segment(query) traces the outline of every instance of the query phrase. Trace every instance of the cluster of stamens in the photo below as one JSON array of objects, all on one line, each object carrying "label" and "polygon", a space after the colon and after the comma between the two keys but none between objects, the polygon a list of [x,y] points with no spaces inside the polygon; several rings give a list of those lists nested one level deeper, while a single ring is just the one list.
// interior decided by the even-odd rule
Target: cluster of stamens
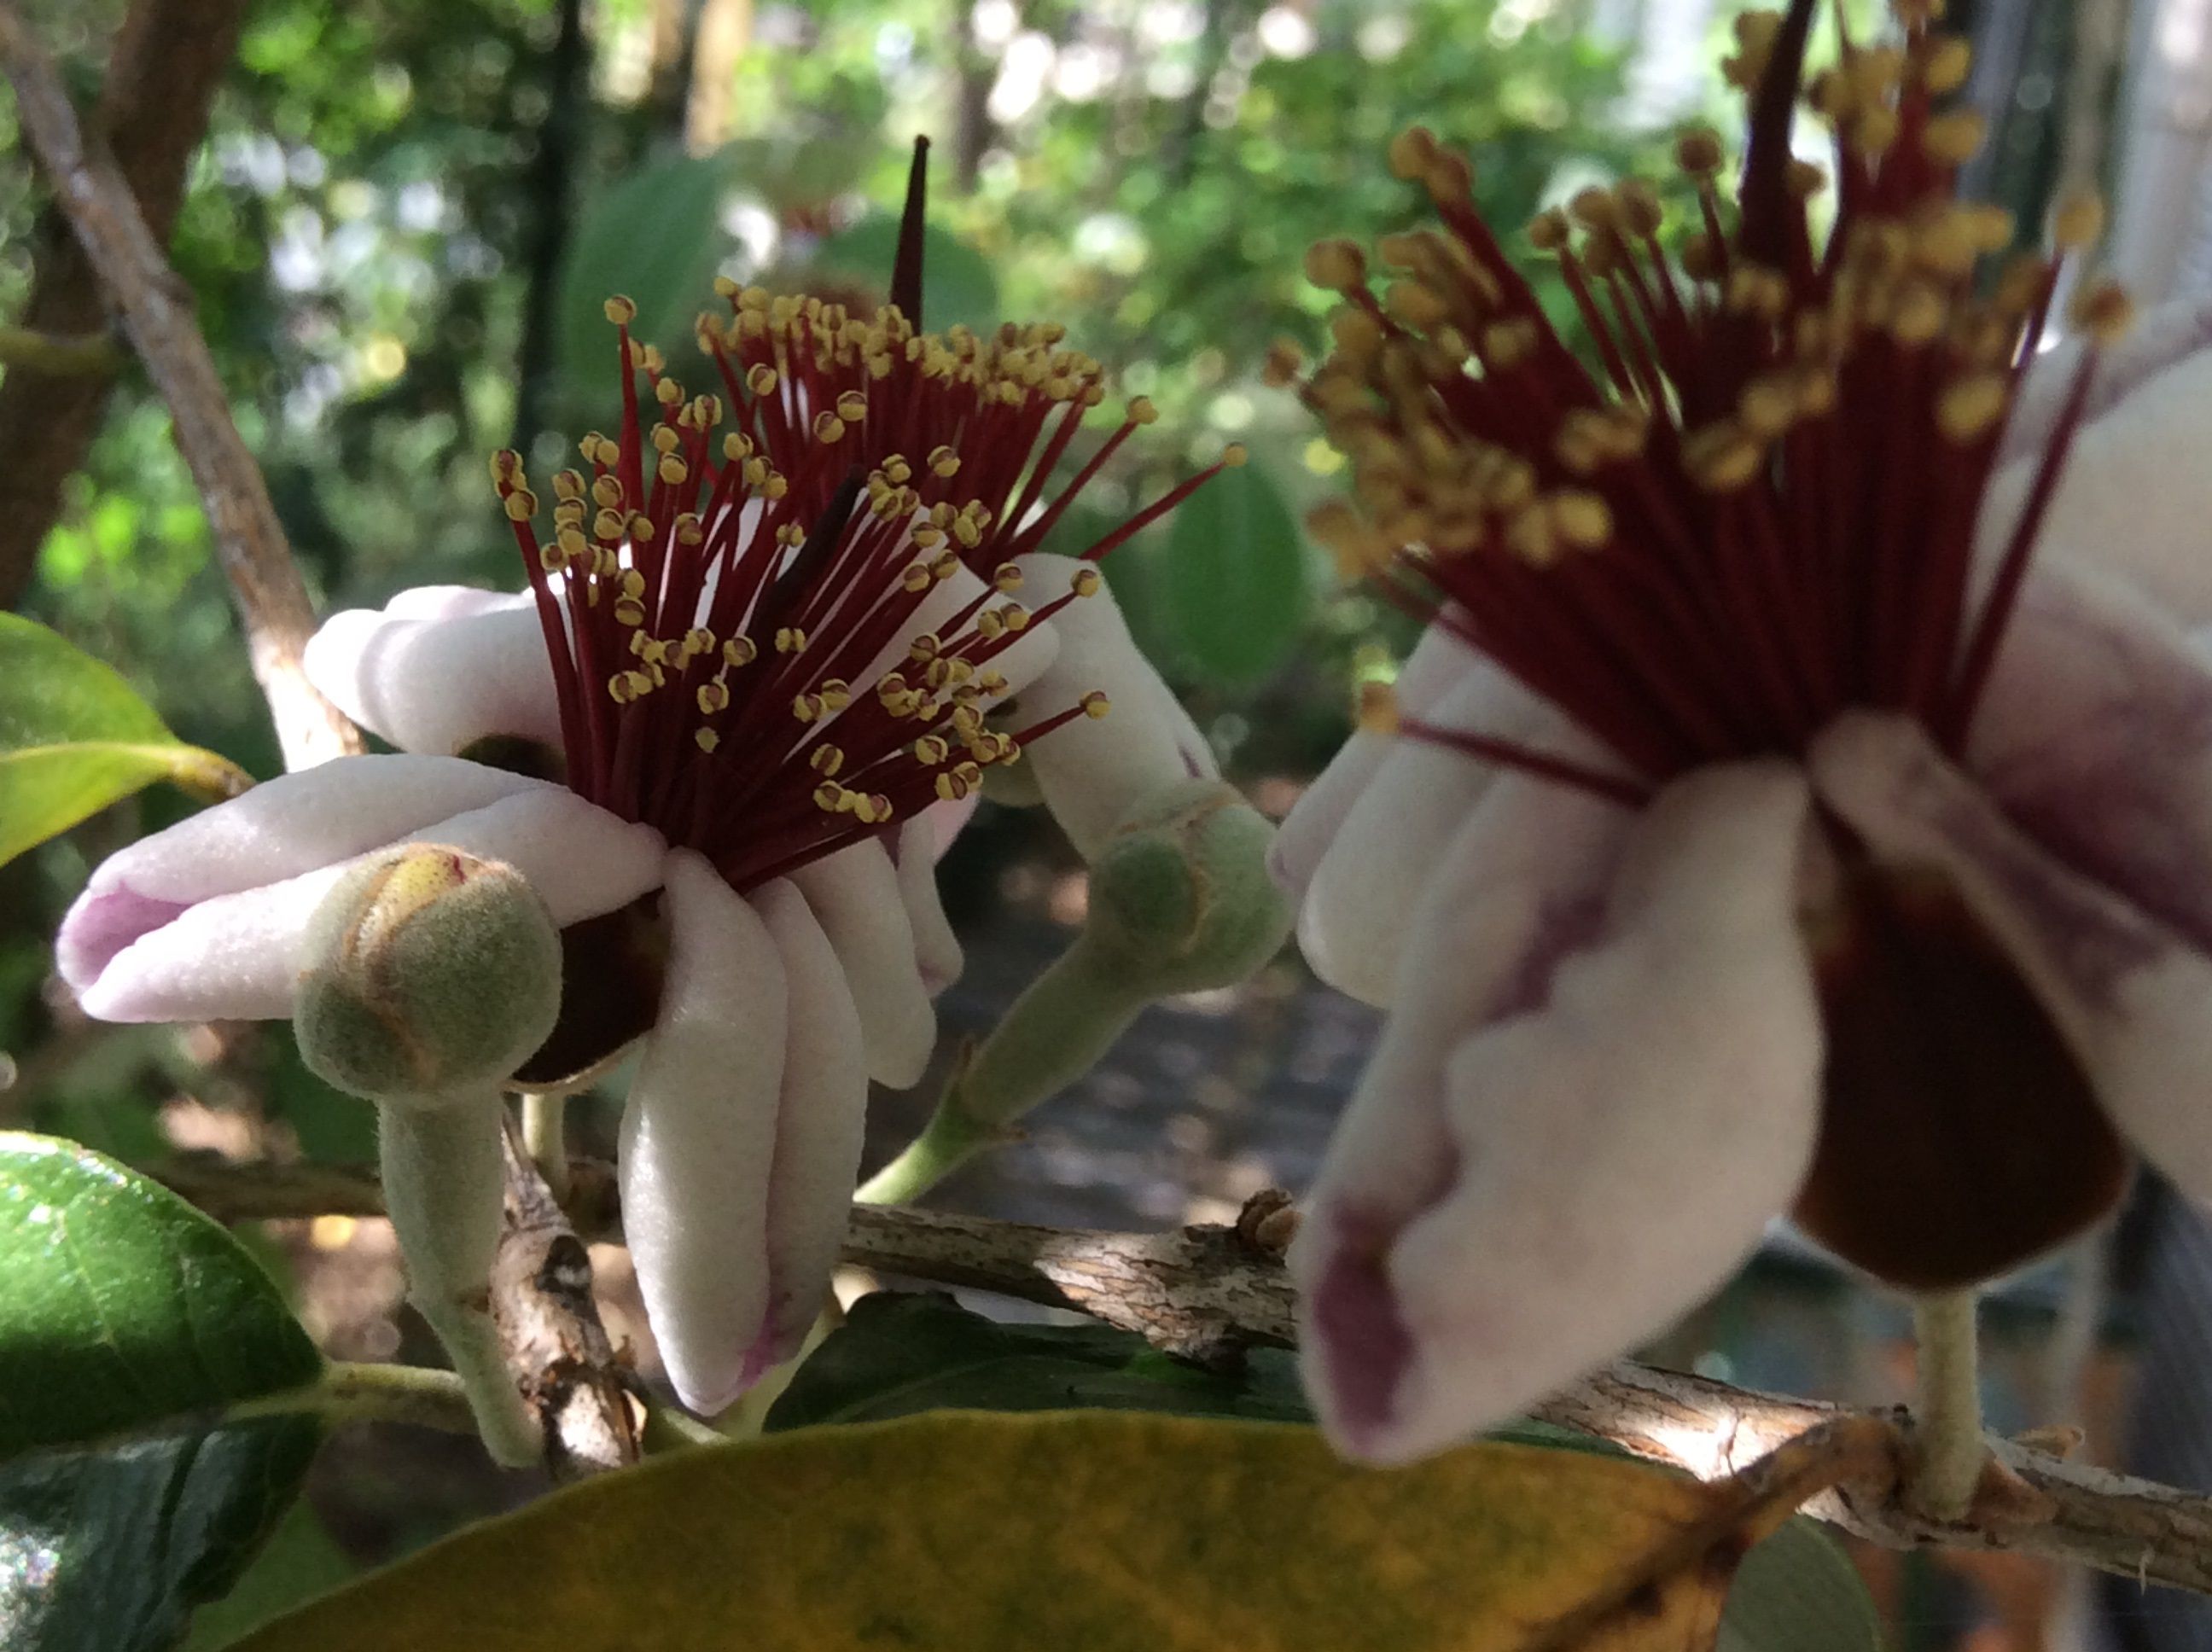
[{"label": "cluster of stamens", "polygon": [[[1751,138],[1736,203],[1723,199],[1719,142],[1697,132],[1677,146],[1703,222],[1669,252],[1658,192],[1639,180],[1584,191],[1528,228],[1575,303],[1596,372],[1563,341],[1473,203],[1471,167],[1417,128],[1390,146],[1393,171],[1426,187],[1443,227],[1383,239],[1379,295],[1358,246],[1327,240],[1309,253],[1308,276],[1346,298],[1330,322],[1334,349],[1302,387],[1352,467],[1353,501],[1324,507],[1312,525],[1349,569],[1443,606],[1443,620],[1604,741],[1626,772],[1601,774],[1480,734],[1448,737],[1482,755],[1626,796],[1717,757],[1800,750],[1839,710],[1856,704],[1909,710],[1955,749],[1986,675],[2081,404],[2072,404],[1978,611],[1967,603],[1978,519],[2007,416],[2044,328],[2060,260],[2023,252],[1990,270],[2014,239],[2009,214],[1955,199],[1956,169],[1981,141],[1978,117],[1940,106],[1966,76],[1965,44],[1931,33],[1927,5],[1901,7],[1899,45],[1852,46],[1802,94],[1834,134],[1835,226],[1816,246],[1808,206],[1832,181],[1787,148],[1811,6],[1800,1],[1788,17],[1761,12],[1740,19],[1729,77],[1749,94]],[[2086,284],[2075,318],[2094,343],[2125,326],[2128,307],[2115,288]],[[2094,202],[2063,206],[2053,228],[2062,255],[2099,234]],[[1298,371],[1287,349],[1274,363],[1281,380]]]},{"label": "cluster of stamens", "polygon": [[[1036,508],[1085,411],[1104,398],[1103,374],[1090,359],[1058,349],[1057,328],[1008,329],[997,341],[918,333],[890,307],[864,323],[834,305],[729,288],[732,319],[702,318],[698,337],[727,394],[691,394],[668,373],[659,351],[629,337],[634,305],[610,300],[623,357],[623,417],[618,437],[592,432],[578,446],[584,465],[554,476],[550,537],[535,533],[541,503],[514,452],[495,455],[491,474],[527,567],[554,668],[570,788],[710,857],[735,887],[748,888],[869,835],[929,802],[967,797],[989,766],[1017,762],[1024,747],[1074,718],[1107,714],[1101,693],[1028,726],[1003,728],[1011,685],[998,664],[1031,627],[1100,588],[1096,568],[1082,568],[1065,593],[1034,610],[1018,600],[1024,576],[1012,559],[1037,544],[1113,450],[1152,415],[1141,400],[1093,459],[1043,509]],[[1095,560],[1179,501],[1200,476],[1083,553]],[[937,594],[965,570],[979,577],[950,596]]]}]

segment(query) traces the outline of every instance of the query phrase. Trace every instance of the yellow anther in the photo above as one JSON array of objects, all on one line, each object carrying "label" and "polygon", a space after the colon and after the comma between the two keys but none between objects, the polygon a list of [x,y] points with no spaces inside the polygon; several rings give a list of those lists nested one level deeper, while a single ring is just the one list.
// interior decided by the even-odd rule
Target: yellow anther
[{"label": "yellow anther", "polygon": [[1938,426],[1943,434],[1954,441],[1966,442],[1987,434],[2002,419],[2008,401],[2008,381],[2001,373],[1987,372],[1971,374],[1947,386],[1939,397],[1936,410]]},{"label": "yellow anther", "polygon": [[720,738],[718,732],[712,728],[702,727],[696,730],[693,736],[696,744],[702,753],[712,754],[720,744]]},{"label": "yellow anther", "polygon": [[645,611],[643,606],[633,599],[624,598],[617,600],[614,608],[614,615],[618,623],[629,627],[641,626],[645,621]]},{"label": "yellow anther", "polygon": [[671,378],[662,378],[654,385],[654,393],[657,399],[664,407],[672,408],[684,400],[684,392],[679,382]]},{"label": "yellow anther", "polygon": [[960,467],[960,458],[951,447],[941,445],[933,449],[927,460],[928,467],[934,475],[941,478],[949,478],[957,473]]},{"label": "yellow anther", "polygon": [[696,701],[702,714],[709,716],[716,714],[727,708],[731,701],[731,694],[726,684],[719,681],[711,681],[700,686],[696,691]]},{"label": "yellow anther", "polygon": [[1986,133],[1986,123],[1979,114],[1970,110],[1955,110],[1930,118],[1922,134],[1923,152],[1930,159],[1945,165],[1957,166],[1970,159],[1981,147]]},{"label": "yellow anther", "polygon": [[626,325],[635,319],[637,307],[634,301],[627,296],[618,295],[607,298],[603,304],[603,312],[607,320],[618,325]]},{"label": "yellow anther", "polygon": [[1110,711],[1110,701],[1103,691],[1093,690],[1084,695],[1079,701],[1084,715],[1094,720],[1103,719]]},{"label": "yellow anther", "polygon": [[541,568],[549,573],[558,573],[565,571],[568,565],[568,555],[558,544],[550,543],[539,545],[538,555]]},{"label": "yellow anther", "polygon": [[866,398],[858,392],[848,391],[838,396],[836,410],[839,416],[849,424],[860,422],[866,416],[868,404]]},{"label": "yellow anther", "polygon": [[2084,191],[2069,195],[2059,203],[2052,216],[2053,241],[2063,250],[2074,251],[2090,246],[2101,237],[2105,226],[2105,209],[2101,198],[2093,192]]},{"label": "yellow anther", "polygon": [[803,629],[793,627],[777,629],[774,639],[774,646],[779,653],[798,653],[805,648],[807,639]]},{"label": "yellow anther", "polygon": [[2077,293],[2069,308],[2076,327],[2090,335],[2097,345],[2107,347],[2121,340],[2133,323],[2135,311],[2132,299],[2116,283],[2106,279],[2089,284]]},{"label": "yellow anther", "polygon": [[1359,684],[1356,715],[1358,727],[1364,732],[1389,736],[1398,732],[1400,720],[1397,695],[1391,684],[1369,680]]},{"label": "yellow anther", "polygon": [[918,562],[908,565],[901,576],[901,584],[903,590],[911,594],[919,594],[928,590],[933,582],[928,564]]},{"label": "yellow anther", "polygon": [[969,795],[970,788],[955,774],[950,771],[939,773],[934,780],[934,791],[939,799],[945,801],[957,801]]},{"label": "yellow anther", "polygon": [[1103,577],[1095,567],[1085,566],[1076,571],[1071,580],[1071,589],[1077,598],[1086,598],[1095,595],[1102,588]]},{"label": "yellow anther", "polygon": [[778,376],[775,368],[765,363],[757,363],[748,371],[745,381],[748,389],[757,397],[764,397],[774,392],[778,383]]},{"label": "yellow anther", "polygon": [[1310,246],[1304,259],[1304,272],[1310,284],[1331,290],[1346,291],[1363,285],[1365,276],[1365,258],[1359,247],[1351,240],[1341,237],[1321,240]]},{"label": "yellow anther", "polygon": [[1249,450],[1243,443],[1232,442],[1224,446],[1218,463],[1225,469],[1241,468],[1249,462]]},{"label": "yellow anther", "polygon": [[1138,426],[1147,426],[1156,422],[1158,416],[1156,406],[1148,397],[1139,396],[1131,399],[1127,405],[1126,417],[1128,423]]},{"label": "yellow anther", "polygon": [[528,520],[535,514],[538,502],[535,495],[527,489],[519,488],[508,495],[503,501],[503,509],[510,520],[520,522]]},{"label": "yellow anther", "polygon": [[1719,137],[1711,131],[1700,129],[1686,132],[1676,140],[1674,155],[1677,165],[1684,171],[1696,177],[1705,178],[1717,173],[1723,164],[1723,149]]},{"label": "yellow anther", "polygon": [[729,639],[722,644],[721,653],[725,666],[731,668],[740,668],[754,660],[757,656],[757,647],[750,637],[739,636]]},{"label": "yellow anther", "polygon": [[1031,618],[1030,611],[1020,604],[1010,602],[1001,606],[998,611],[1006,631],[1018,634],[1026,629]]},{"label": "yellow anther", "polygon": [[917,761],[927,766],[942,766],[949,758],[951,750],[949,743],[940,736],[933,734],[921,737],[914,742],[911,750]]},{"label": "yellow anther", "polygon": [[1437,143],[1432,131],[1418,125],[1406,129],[1391,140],[1387,151],[1388,164],[1393,174],[1404,181],[1418,181],[1425,178],[1437,153]]},{"label": "yellow anther", "polygon": [[1573,545],[1584,549],[1596,549],[1607,544],[1612,537],[1613,518],[1604,499],[1591,492],[1571,489],[1554,495],[1550,503],[1553,521],[1562,537]]},{"label": "yellow anther", "polygon": [[1571,226],[1565,214],[1555,207],[1540,211],[1529,222],[1527,232],[1530,242],[1540,252],[1552,252],[1559,251],[1567,245],[1571,234]]},{"label": "yellow anther", "polygon": [[839,812],[848,807],[845,800],[849,795],[845,788],[834,780],[825,780],[812,793],[813,800],[817,807],[826,812]]},{"label": "yellow anther", "polygon": [[1921,81],[1929,93],[1940,97],[1955,90],[1964,84],[1972,66],[1972,51],[1966,39],[1956,36],[1942,36],[1932,40],[1921,70]]},{"label": "yellow anther", "polygon": [[815,438],[824,444],[833,444],[840,440],[846,433],[846,422],[836,414],[826,410],[816,415],[812,422],[812,429]]},{"label": "yellow anther", "polygon": [[656,473],[661,482],[671,486],[680,486],[689,478],[688,468],[681,459],[672,454],[661,456],[656,467]]},{"label": "yellow anther", "polygon": [[928,664],[936,660],[940,653],[944,644],[936,634],[926,632],[917,635],[909,641],[908,651],[909,659],[917,664]]}]

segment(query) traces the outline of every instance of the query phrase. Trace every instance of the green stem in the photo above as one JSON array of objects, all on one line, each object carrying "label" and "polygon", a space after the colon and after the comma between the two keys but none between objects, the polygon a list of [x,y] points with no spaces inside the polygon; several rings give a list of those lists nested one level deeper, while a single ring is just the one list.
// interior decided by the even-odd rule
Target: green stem
[{"label": "green stem", "polygon": [[1914,1303],[1918,1394],[1914,1408],[1918,1460],[1911,1488],[1912,1500],[1929,1518],[1948,1523],[1962,1520],[1969,1510],[1988,1456],[1979,1399],[1975,1291],[1972,1289],[1921,1296]]},{"label": "green stem", "polygon": [[1007,1139],[1012,1122],[1088,1072],[1149,1000],[1086,935],[1079,937],[1024,990],[978,1049],[956,1068],[925,1130],[855,1195],[865,1204],[901,1204],[916,1198],[982,1151]]},{"label": "green stem", "polygon": [[565,1205],[571,1191],[565,1129],[566,1095],[529,1092],[520,1097],[520,1126],[524,1145],[556,1203]]},{"label": "green stem", "polygon": [[234,1403],[222,1411],[220,1422],[229,1424],[270,1417],[314,1413],[331,1424],[368,1421],[405,1423],[453,1433],[476,1434],[477,1424],[465,1383],[452,1371],[390,1364],[360,1364],[334,1360],[315,1382]]},{"label": "green stem", "polygon": [[644,1455],[659,1455],[699,1448],[729,1444],[729,1440],[714,1428],[673,1406],[655,1404],[647,1406],[639,1442]]}]

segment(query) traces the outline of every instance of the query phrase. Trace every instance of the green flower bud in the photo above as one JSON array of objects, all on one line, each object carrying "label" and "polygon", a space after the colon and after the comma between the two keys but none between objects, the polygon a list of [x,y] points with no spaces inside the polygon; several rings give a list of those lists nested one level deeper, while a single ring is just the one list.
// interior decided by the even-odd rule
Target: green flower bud
[{"label": "green flower bud", "polygon": [[1217,780],[1193,780],[1163,787],[1124,816],[1090,869],[1090,909],[1084,939],[1109,969],[1148,997],[1221,987],[1244,980],[1271,957],[1289,933],[1293,916],[1289,902],[1267,874],[1265,861],[1274,829],[1231,787]]},{"label": "green flower bud", "polygon": [[542,899],[513,867],[434,845],[409,844],[374,855],[348,872],[316,909],[309,930],[309,963],[297,990],[294,1023],[308,1067],[341,1090],[377,1101],[427,1098],[501,1082],[544,1042],[558,1015],[562,978],[560,936]]}]

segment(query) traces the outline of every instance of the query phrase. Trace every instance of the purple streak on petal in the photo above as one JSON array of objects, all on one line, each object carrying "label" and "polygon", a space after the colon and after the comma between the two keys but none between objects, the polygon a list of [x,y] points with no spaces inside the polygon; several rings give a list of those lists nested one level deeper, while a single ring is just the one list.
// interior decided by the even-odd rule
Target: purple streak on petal
[{"label": "purple streak on petal", "polygon": [[119,953],[134,942],[169,923],[187,909],[190,903],[162,901],[140,895],[125,885],[81,900],[67,914],[56,942],[57,963],[66,982],[79,993],[92,985]]},{"label": "purple streak on petal", "polygon": [[1413,1357],[1413,1340],[1389,1279],[1385,1262],[1400,1226],[1378,1212],[1347,1211],[1336,1215],[1337,1242],[1310,1304],[1313,1323],[1325,1351],[1342,1431],[1356,1446],[1389,1426],[1397,1388]]}]

